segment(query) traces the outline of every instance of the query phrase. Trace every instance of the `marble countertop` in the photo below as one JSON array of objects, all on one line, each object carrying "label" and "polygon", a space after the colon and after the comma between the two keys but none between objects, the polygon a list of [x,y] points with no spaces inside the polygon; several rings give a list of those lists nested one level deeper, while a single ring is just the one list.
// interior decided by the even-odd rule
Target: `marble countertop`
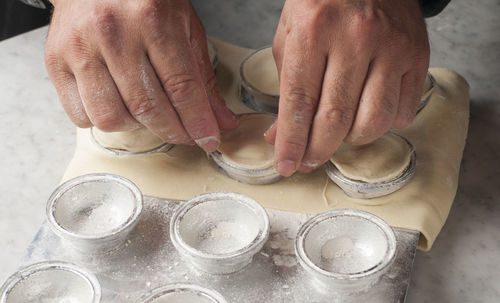
[{"label": "marble countertop", "polygon": [[[440,16],[427,20],[432,50],[431,65],[451,68],[462,74],[471,84],[471,116],[468,140],[463,159],[458,192],[447,222],[431,251],[417,253],[407,302],[497,302],[500,295],[500,284],[498,278],[500,271],[500,180],[498,176],[500,169],[500,52],[500,2],[496,0],[469,1],[465,0],[454,0]],[[14,271],[20,259],[44,218],[46,200],[59,181],[73,153],[75,142],[75,129],[64,113],[43,65],[43,48],[47,31],[46,27],[0,42],[0,248],[0,284]],[[282,0],[214,0],[210,1],[192,0],[204,23],[209,34],[235,44],[255,48],[271,43],[282,5]]]}]

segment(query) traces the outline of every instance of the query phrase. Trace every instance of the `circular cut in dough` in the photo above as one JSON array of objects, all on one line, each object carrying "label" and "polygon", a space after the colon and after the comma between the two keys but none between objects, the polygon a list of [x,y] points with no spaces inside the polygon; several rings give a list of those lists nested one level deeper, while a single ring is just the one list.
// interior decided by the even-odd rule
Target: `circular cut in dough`
[{"label": "circular cut in dough", "polygon": [[242,74],[248,84],[258,91],[270,95],[279,96],[279,80],[277,67],[273,56],[271,46],[257,51],[248,58],[242,67]]},{"label": "circular cut in dough", "polygon": [[272,124],[275,120],[274,116],[266,114],[249,114],[240,116],[239,127],[234,130],[222,132],[221,143],[218,149],[224,160],[238,167],[249,169],[266,169],[272,167],[274,162],[274,146],[266,142],[264,138],[264,133]]},{"label": "circular cut in dough", "polygon": [[410,162],[412,150],[406,141],[401,137],[393,133],[389,132],[373,142],[365,145],[355,146],[343,143],[335,153],[330,160],[344,176],[350,179],[371,183],[390,181],[400,176],[407,168]]},{"label": "circular cut in dough", "polygon": [[102,146],[109,149],[126,151],[131,152],[142,152],[149,151],[166,143],[163,140],[154,134],[148,129],[144,127],[132,131],[116,132],[104,132],[94,127],[92,131],[97,142]]}]

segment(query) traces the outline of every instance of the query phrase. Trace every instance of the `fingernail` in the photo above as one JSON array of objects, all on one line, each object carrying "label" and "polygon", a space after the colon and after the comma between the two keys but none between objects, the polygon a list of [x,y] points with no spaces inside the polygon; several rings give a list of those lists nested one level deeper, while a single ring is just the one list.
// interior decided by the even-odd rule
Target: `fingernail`
[{"label": "fingernail", "polygon": [[211,152],[215,151],[218,147],[220,143],[220,141],[217,137],[213,136],[210,136],[206,137],[198,139],[195,140],[196,144],[202,148],[207,152]]},{"label": "fingernail", "polygon": [[279,162],[277,166],[277,171],[282,175],[286,177],[291,176],[296,170],[296,164],[294,161],[288,160],[283,160]]}]

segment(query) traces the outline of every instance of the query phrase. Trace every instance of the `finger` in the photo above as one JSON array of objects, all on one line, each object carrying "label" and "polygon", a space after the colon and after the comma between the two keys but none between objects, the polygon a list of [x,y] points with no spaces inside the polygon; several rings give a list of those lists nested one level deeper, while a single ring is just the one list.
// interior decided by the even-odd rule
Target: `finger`
[{"label": "finger", "polygon": [[117,90],[114,82],[106,67],[98,60],[93,61],[88,61],[82,64],[75,62],[70,68],[74,71],[80,97],[81,97],[85,110],[92,124],[101,130],[110,132],[136,129],[139,125],[131,116],[124,105],[120,95]]},{"label": "finger", "polygon": [[318,167],[328,160],[342,142],[352,126],[365,78],[367,73],[369,62],[369,56],[364,57],[350,58],[350,52],[347,57],[343,59],[339,55],[335,56],[329,56],[322,87],[321,96],[310,134],[309,143],[300,168],[300,172],[308,172]]},{"label": "finger", "polygon": [[421,93],[423,90],[426,73],[419,73],[411,70],[403,75],[401,83],[400,100],[396,117],[392,126],[397,129],[401,129],[409,125],[413,120],[416,114],[418,106],[420,102]]},{"label": "finger", "polygon": [[55,86],[60,100],[62,104],[64,109],[72,121],[77,127],[82,128],[87,128],[93,126],[86,112],[79,94],[77,85],[75,77],[71,73],[67,72],[62,72],[57,78],[57,80],[52,79]]},{"label": "finger", "polygon": [[208,55],[207,42],[205,33],[202,25],[197,17],[193,19],[191,42],[192,48],[196,56],[199,69],[201,72],[202,81],[212,109],[218,123],[219,128],[223,130],[228,130],[236,128],[238,125],[238,120],[237,118],[226,105],[224,100],[221,95],[216,79],[212,64]]},{"label": "finger", "polygon": [[279,109],[277,125],[277,132],[275,142],[275,165],[278,172],[284,176],[290,176],[297,170],[301,161],[308,141],[309,131],[319,97],[325,64],[326,55],[322,53],[316,45],[311,45],[307,46],[303,39],[294,38],[294,41],[286,44],[281,77]]},{"label": "finger", "polygon": [[[148,40],[148,55],[155,70],[169,99],[177,112],[186,130],[192,139],[201,147],[208,152],[216,150],[220,142],[220,135],[217,121],[210,104],[209,99],[205,90],[199,67],[185,28],[181,28],[164,33],[164,39]],[[183,25],[184,20],[177,20],[177,24]]]},{"label": "finger", "polygon": [[[167,97],[144,50],[138,47],[135,43],[141,39],[140,35],[132,29],[123,28],[116,22],[107,22],[104,30],[96,32],[96,37],[100,44],[99,50],[105,61],[127,109],[131,116],[166,142],[176,144],[189,144],[192,140],[185,130],[176,112]],[[128,39],[124,39],[125,33]]]},{"label": "finger", "polygon": [[129,65],[124,65],[111,56],[106,58],[110,63],[110,67],[121,94],[128,109],[134,119],[141,123],[166,142],[174,144],[190,144],[192,141],[181,122],[176,112],[165,93],[146,54],[138,51],[136,52],[131,51],[127,56],[129,59]]},{"label": "finger", "polygon": [[366,144],[378,138],[390,129],[397,114],[400,93],[401,79],[402,73],[400,72],[401,68],[394,63],[394,60],[375,59],[371,62],[366,81],[362,92],[355,119],[350,131],[346,138],[347,142],[353,144]]}]

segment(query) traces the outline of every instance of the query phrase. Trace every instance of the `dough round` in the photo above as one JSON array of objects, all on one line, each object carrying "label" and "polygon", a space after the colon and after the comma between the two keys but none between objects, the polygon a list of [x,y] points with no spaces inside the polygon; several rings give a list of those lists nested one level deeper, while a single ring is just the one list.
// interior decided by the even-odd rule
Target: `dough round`
[{"label": "dough round", "polygon": [[264,133],[272,124],[275,120],[275,116],[264,114],[247,114],[240,117],[239,127],[234,130],[223,132],[221,138],[221,143],[218,149],[224,160],[236,166],[249,169],[266,169],[272,167],[274,162],[274,146],[266,142],[264,138]]},{"label": "dough round", "polygon": [[335,153],[330,160],[344,176],[350,179],[371,183],[375,183],[393,180],[402,174],[408,166],[410,162],[412,150],[406,141],[401,137],[393,133],[389,132],[373,142],[365,145],[355,146],[343,143]]},{"label": "dough round", "polygon": [[130,152],[142,152],[151,150],[164,144],[163,140],[154,134],[148,129],[144,127],[132,131],[116,132],[104,132],[94,127],[92,130],[96,141],[104,147],[109,149],[129,151]]},{"label": "dough round", "polygon": [[279,95],[279,80],[277,68],[272,53],[272,48],[268,47],[257,51],[250,56],[242,66],[242,72],[243,76],[249,85],[261,92],[270,95]]}]

